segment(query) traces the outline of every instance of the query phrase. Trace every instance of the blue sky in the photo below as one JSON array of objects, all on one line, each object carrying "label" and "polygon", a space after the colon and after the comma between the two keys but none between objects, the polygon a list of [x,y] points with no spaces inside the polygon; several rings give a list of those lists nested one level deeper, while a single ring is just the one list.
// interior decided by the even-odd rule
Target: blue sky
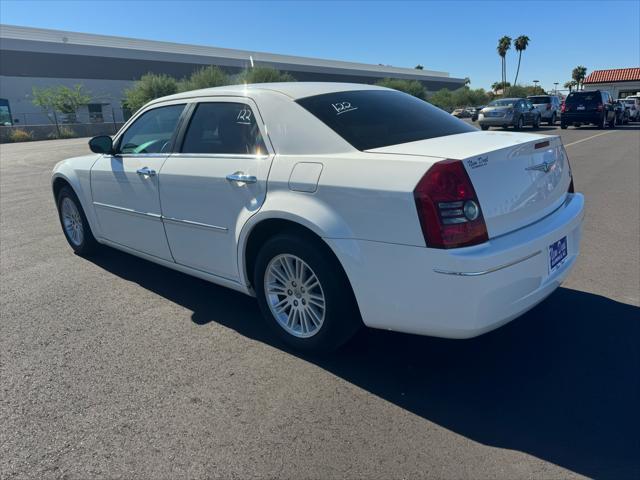
[{"label": "blue sky", "polygon": [[[529,48],[524,52],[519,83],[530,83],[536,78],[544,88],[552,88],[555,81],[562,83],[569,80],[572,68],[579,64],[594,69],[640,66],[640,0],[618,1],[548,1],[526,2],[442,1],[406,2],[366,1],[346,2],[331,1],[269,2],[145,1],[52,1],[0,0],[0,22],[9,24],[124,36],[325,58],[408,67],[422,64],[428,69],[448,71],[453,76],[471,78],[472,86],[487,88],[500,78],[500,61],[495,49],[499,37],[506,34],[514,38],[525,33],[531,40]],[[513,49],[507,57],[509,80],[513,81],[517,57]]]}]

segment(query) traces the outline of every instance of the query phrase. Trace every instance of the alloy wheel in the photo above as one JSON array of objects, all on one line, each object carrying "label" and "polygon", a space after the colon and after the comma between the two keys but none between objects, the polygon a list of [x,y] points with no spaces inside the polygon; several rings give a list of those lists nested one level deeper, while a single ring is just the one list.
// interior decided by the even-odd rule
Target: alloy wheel
[{"label": "alloy wheel", "polygon": [[325,295],[319,280],[309,265],[300,258],[291,254],[280,254],[271,259],[266,269],[264,279],[264,288],[266,300],[272,314],[280,326],[288,333],[299,338],[309,338],[316,334],[321,328],[325,319],[326,309]]},{"label": "alloy wheel", "polygon": [[64,197],[61,206],[61,213],[64,229],[67,236],[75,246],[79,246],[82,244],[84,237],[84,232],[82,220],[80,213],[74,201],[68,197]]}]

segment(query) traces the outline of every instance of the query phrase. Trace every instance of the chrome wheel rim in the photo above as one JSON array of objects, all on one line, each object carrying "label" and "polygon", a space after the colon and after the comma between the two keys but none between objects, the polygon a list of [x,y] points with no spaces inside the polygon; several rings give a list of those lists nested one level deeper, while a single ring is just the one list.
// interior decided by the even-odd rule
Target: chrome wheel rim
[{"label": "chrome wheel rim", "polygon": [[69,197],[65,197],[62,201],[61,210],[62,221],[65,233],[74,246],[79,246],[82,244],[84,236],[82,220],[80,213],[75,203]]},{"label": "chrome wheel rim", "polygon": [[289,254],[281,254],[273,258],[269,263],[265,271],[264,288],[266,299],[272,314],[280,326],[288,333],[299,338],[308,338],[318,333],[324,322],[326,310],[325,296],[320,281],[310,266],[297,256]]}]

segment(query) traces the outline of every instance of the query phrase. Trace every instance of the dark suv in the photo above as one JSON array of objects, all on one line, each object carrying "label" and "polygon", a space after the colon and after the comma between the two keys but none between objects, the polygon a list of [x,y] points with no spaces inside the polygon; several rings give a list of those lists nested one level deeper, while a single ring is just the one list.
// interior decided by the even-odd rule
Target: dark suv
[{"label": "dark suv", "polygon": [[617,123],[614,100],[607,91],[595,90],[597,91],[582,91],[570,93],[566,98],[561,110],[561,128],[566,129],[570,124],[578,127],[583,124],[593,124],[598,126],[598,128],[606,128],[607,124],[612,129]]}]

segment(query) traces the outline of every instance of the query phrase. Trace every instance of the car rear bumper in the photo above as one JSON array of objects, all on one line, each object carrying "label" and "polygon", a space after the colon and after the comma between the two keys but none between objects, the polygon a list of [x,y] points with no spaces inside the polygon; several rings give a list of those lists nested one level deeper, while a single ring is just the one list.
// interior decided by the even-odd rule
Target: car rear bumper
[{"label": "car rear bumper", "polygon": [[484,116],[478,119],[479,125],[491,126],[495,126],[512,125],[514,121],[514,117],[488,117]]},{"label": "car rear bumper", "polygon": [[[564,205],[550,215],[527,227],[491,240],[482,245],[450,250],[443,250],[350,239],[326,239],[340,260],[350,280],[365,324],[370,327],[426,335],[450,338],[470,338],[492,330],[523,314],[543,300],[557,288],[570,272],[579,253],[584,206],[584,197],[580,194],[569,194]],[[568,255],[559,268],[550,273],[549,245],[567,236]]]},{"label": "car rear bumper", "polygon": [[571,124],[574,123],[592,123],[599,124],[602,120],[602,112],[596,112],[592,113],[591,112],[587,113],[563,113],[561,119],[563,123]]}]

